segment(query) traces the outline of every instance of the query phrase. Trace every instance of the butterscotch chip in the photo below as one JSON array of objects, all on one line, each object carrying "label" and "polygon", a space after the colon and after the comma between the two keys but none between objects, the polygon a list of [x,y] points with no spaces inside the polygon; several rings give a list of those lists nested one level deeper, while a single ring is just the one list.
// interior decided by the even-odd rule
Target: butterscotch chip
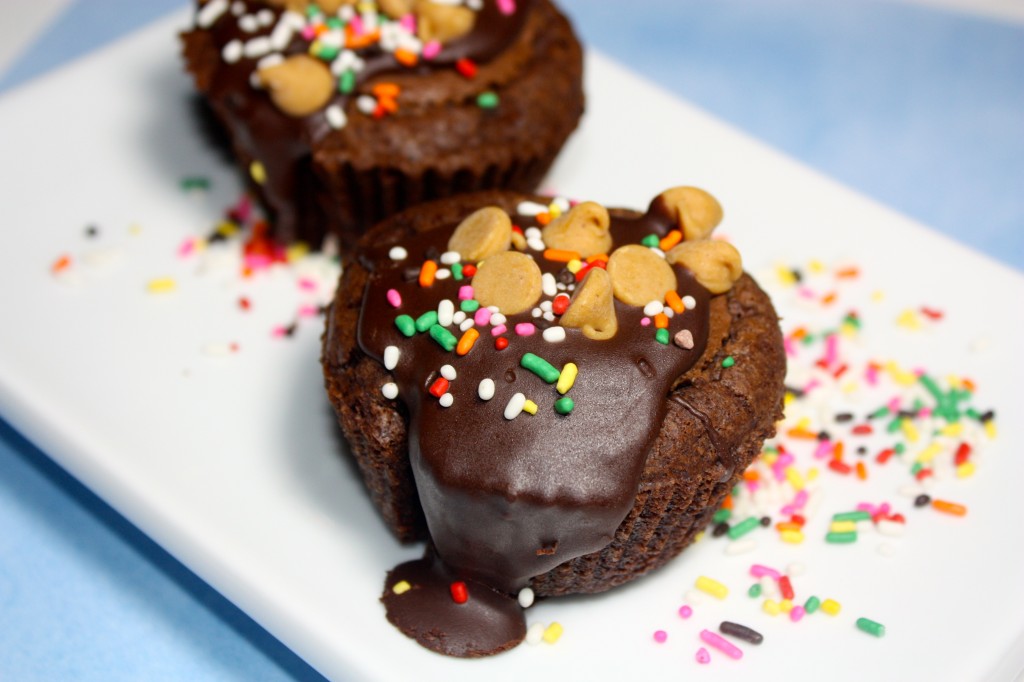
[{"label": "butterscotch chip", "polygon": [[416,0],[415,7],[418,17],[417,33],[421,41],[428,42],[434,40],[444,43],[464,35],[472,30],[476,15],[474,11],[466,7],[423,0]]},{"label": "butterscotch chip", "polygon": [[728,291],[739,278],[742,273],[742,264],[740,254],[731,244],[721,241],[702,240],[693,242],[684,242],[671,249],[666,255],[666,262],[681,265],[692,272],[700,284],[713,294],[719,294]]},{"label": "butterscotch chip", "polygon": [[509,215],[500,208],[491,206],[479,209],[464,219],[454,231],[448,242],[448,249],[459,253],[463,259],[474,261],[482,260],[492,255],[508,250],[511,246],[512,234],[512,224]]},{"label": "butterscotch chip", "polygon": [[614,303],[612,279],[608,272],[600,268],[593,268],[588,272],[580,286],[576,290],[565,313],[561,317],[560,322],[563,326],[581,329],[584,336],[596,340],[606,340],[614,337],[618,329]]},{"label": "butterscotch chip", "polygon": [[687,242],[707,238],[724,217],[721,205],[712,195],[701,189],[694,187],[683,186],[669,189],[661,193],[654,201],[660,204],[664,212],[675,220]]},{"label": "butterscotch chip", "polygon": [[629,244],[613,251],[607,264],[607,270],[610,275],[615,298],[630,305],[643,306],[652,301],[663,301],[667,292],[676,289],[677,283],[675,274],[666,260],[649,248],[638,244]]},{"label": "butterscotch chip", "polygon": [[609,231],[610,219],[608,212],[603,206],[594,202],[583,202],[557,218],[542,229],[542,238],[547,248],[571,251],[575,251],[585,258],[593,255],[610,253],[612,245],[612,239]]},{"label": "butterscotch chip", "polygon": [[262,68],[258,72],[259,80],[269,93],[272,100],[277,107],[290,116],[301,117],[309,115],[323,108],[330,99],[334,91],[334,79],[327,64],[311,56],[300,54],[294,55],[275,65]]},{"label": "butterscotch chip", "polygon": [[535,305],[542,295],[542,274],[538,265],[530,256],[514,251],[505,251],[489,257],[478,265],[472,283],[476,300],[483,306],[496,306],[502,314],[513,315],[528,309]]}]

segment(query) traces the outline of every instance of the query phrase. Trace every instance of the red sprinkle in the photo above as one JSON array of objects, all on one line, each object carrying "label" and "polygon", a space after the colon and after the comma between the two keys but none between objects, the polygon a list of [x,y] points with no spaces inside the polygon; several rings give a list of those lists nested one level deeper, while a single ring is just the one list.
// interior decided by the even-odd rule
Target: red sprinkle
[{"label": "red sprinkle", "polygon": [[920,310],[926,316],[933,320],[941,320],[945,314],[941,311],[936,309],[922,306]]},{"label": "red sprinkle", "polygon": [[856,426],[852,429],[852,433],[858,435],[869,435],[873,433],[873,427],[869,424],[861,424]]},{"label": "red sprinkle", "polygon": [[239,306],[242,310],[250,310],[251,306],[250,300],[246,297],[241,297],[238,302]]},{"label": "red sprinkle", "polygon": [[956,451],[954,457],[954,463],[957,467],[963,464],[968,460],[971,452],[971,448],[969,444],[965,442],[962,442]]},{"label": "red sprinkle", "polygon": [[456,69],[464,78],[471,79],[475,77],[478,69],[476,64],[470,58],[462,58],[457,60],[455,66]]},{"label": "red sprinkle", "polygon": [[828,466],[832,470],[844,475],[847,475],[851,473],[852,469],[849,465],[839,460],[833,459],[829,461]]},{"label": "red sprinkle", "polygon": [[562,315],[567,309],[571,300],[569,295],[560,292],[552,301],[552,312],[556,315]]},{"label": "red sprinkle", "polygon": [[932,469],[922,468],[917,473],[915,476],[916,480],[919,481],[924,480],[924,479],[934,475]]},{"label": "red sprinkle", "polygon": [[469,597],[467,587],[465,583],[461,581],[457,581],[450,584],[450,593],[454,602],[458,604],[463,604],[467,602]]},{"label": "red sprinkle", "polygon": [[882,464],[886,463],[892,456],[895,452],[895,450],[891,448],[887,448],[879,453],[878,454],[875,459],[877,463]]},{"label": "red sprinkle", "polygon": [[794,599],[794,593],[789,576],[781,576],[778,581],[778,587],[783,598],[790,600]]},{"label": "red sprinkle", "polygon": [[449,381],[443,377],[438,377],[432,384],[428,390],[430,394],[438,398],[445,394],[448,390],[450,385]]},{"label": "red sprinkle", "polygon": [[469,264],[463,266],[463,275],[469,278],[473,277],[476,273],[477,269],[475,265]]},{"label": "red sprinkle", "polygon": [[503,350],[508,347],[509,343],[508,338],[498,336],[495,340],[494,345],[497,350]]}]

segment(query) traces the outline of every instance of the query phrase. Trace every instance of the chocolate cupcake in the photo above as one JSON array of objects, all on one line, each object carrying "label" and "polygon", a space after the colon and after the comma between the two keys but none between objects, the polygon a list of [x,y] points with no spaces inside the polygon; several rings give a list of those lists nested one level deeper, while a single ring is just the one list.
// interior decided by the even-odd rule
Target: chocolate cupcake
[{"label": "chocolate cupcake", "polygon": [[360,243],[356,260],[345,272],[327,320],[322,356],[327,392],[377,507],[399,539],[429,539],[427,558],[396,568],[387,578],[384,599],[391,622],[429,648],[459,656],[487,655],[516,645],[526,631],[520,607],[512,596],[527,588],[538,597],[605,591],[658,567],[680,552],[706,525],[781,418],[785,359],[776,314],[767,296],[742,269],[738,252],[727,243],[708,239],[722,212],[714,198],[696,188],[677,188],[658,195],[645,213],[507,192],[484,192],[431,203],[400,213],[371,230]]},{"label": "chocolate cupcake", "polygon": [[326,234],[336,234],[347,247],[368,227],[401,209],[424,201],[481,189],[498,188],[531,191],[540,182],[583,112],[581,49],[569,23],[548,0],[205,0],[196,7],[195,28],[182,34],[185,61],[197,87],[228,132],[236,157],[271,217],[275,237],[282,241],[303,240],[317,246]]}]

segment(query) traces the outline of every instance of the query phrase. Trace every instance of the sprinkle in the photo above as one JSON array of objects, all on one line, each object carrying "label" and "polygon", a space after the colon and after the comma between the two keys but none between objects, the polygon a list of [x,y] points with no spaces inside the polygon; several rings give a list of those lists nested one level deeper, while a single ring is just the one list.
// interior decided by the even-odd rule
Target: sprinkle
[{"label": "sprinkle", "polygon": [[416,331],[422,333],[428,331],[430,328],[438,323],[438,314],[436,310],[429,310],[416,318],[415,325]]},{"label": "sprinkle", "polygon": [[582,257],[578,252],[569,250],[546,248],[543,253],[544,258],[551,261],[567,263],[573,261],[580,261]]},{"label": "sprinkle", "polygon": [[820,608],[822,611],[831,616],[837,615],[841,609],[841,604],[832,599],[826,599],[821,603]]},{"label": "sprinkle", "polygon": [[656,630],[653,634],[653,638],[655,642],[659,643],[664,643],[668,637],[667,633],[663,630]]},{"label": "sprinkle", "polygon": [[523,403],[523,411],[531,415],[536,415],[538,408],[537,404],[532,401],[528,399]]},{"label": "sprinkle", "polygon": [[522,323],[517,323],[514,328],[515,332],[518,336],[529,336],[535,333],[536,329],[535,325],[528,322]]},{"label": "sprinkle", "polygon": [[411,337],[415,335],[417,331],[416,321],[410,315],[400,315],[395,318],[395,325],[404,336]]},{"label": "sprinkle", "polygon": [[347,123],[347,117],[343,109],[338,104],[332,104],[325,109],[325,118],[332,129],[338,130],[344,128]]},{"label": "sprinkle", "polygon": [[497,93],[492,91],[487,91],[479,94],[476,100],[477,105],[482,109],[488,110],[497,108],[500,103],[500,99]]},{"label": "sprinkle", "polygon": [[480,335],[479,331],[473,327],[466,329],[456,346],[456,354],[460,356],[464,356],[470,352],[478,339]]},{"label": "sprinkle", "polygon": [[566,332],[564,327],[558,326],[553,326],[546,329],[541,333],[545,341],[552,343],[558,343],[564,341],[566,337]]},{"label": "sprinkle", "polygon": [[570,362],[565,364],[557,377],[556,390],[563,395],[567,393],[573,386],[578,375],[578,368],[576,364]]},{"label": "sprinkle", "polygon": [[719,626],[719,631],[727,635],[733,636],[752,644],[758,645],[762,643],[764,638],[762,634],[744,625],[728,621],[722,621]]},{"label": "sprinkle", "polygon": [[450,326],[453,322],[453,318],[455,313],[454,304],[450,299],[442,299],[438,305],[438,324],[445,327]]},{"label": "sprinkle", "polygon": [[965,516],[967,512],[967,508],[963,505],[945,500],[933,499],[931,502],[931,506],[938,511],[948,514],[958,516]]},{"label": "sprinkle", "polygon": [[767,614],[771,616],[777,616],[781,611],[779,604],[775,600],[771,599],[765,599],[762,603],[762,610]]},{"label": "sprinkle", "polygon": [[509,346],[509,342],[507,338],[499,336],[495,340],[494,345],[496,350],[503,350]]},{"label": "sprinkle", "polygon": [[505,408],[504,413],[505,420],[513,420],[522,412],[526,402],[526,396],[522,393],[515,393],[510,399]]},{"label": "sprinkle", "polygon": [[252,161],[249,167],[250,176],[255,183],[259,185],[263,185],[267,179],[265,167],[260,161]]},{"label": "sprinkle", "polygon": [[393,345],[389,345],[385,349],[383,356],[383,362],[386,369],[390,371],[394,369],[397,365],[400,357],[400,351],[398,347]]},{"label": "sprinkle", "polygon": [[467,602],[469,597],[466,584],[462,581],[456,581],[450,584],[450,593],[453,601],[458,604],[463,604]]},{"label": "sprinkle", "polygon": [[489,378],[485,378],[479,382],[477,393],[480,399],[487,401],[491,400],[495,394],[495,384],[493,380]]},{"label": "sprinkle", "polygon": [[743,652],[737,647],[720,636],[704,628],[700,634],[701,640],[713,647],[720,650],[728,656],[737,660],[742,658]]},{"label": "sprinkle", "polygon": [[706,576],[699,576],[695,582],[695,587],[699,590],[720,599],[726,598],[729,589],[723,584]]},{"label": "sprinkle", "polygon": [[657,342],[663,345],[668,345],[671,338],[669,332],[666,328],[660,328],[656,330],[655,338]]},{"label": "sprinkle", "polygon": [[731,527],[728,532],[728,537],[734,540],[740,538],[759,526],[759,518],[751,516],[740,523]]},{"label": "sprinkle", "polygon": [[535,622],[528,627],[524,640],[525,640],[527,644],[536,645],[541,642],[546,628],[542,622]]},{"label": "sprinkle", "polygon": [[395,399],[398,395],[398,385],[392,382],[388,382],[381,387],[381,391],[385,398],[391,400]]},{"label": "sprinkle", "polygon": [[658,301],[649,301],[644,307],[643,312],[646,317],[653,317],[662,313],[664,309],[664,305]]},{"label": "sprinkle", "polygon": [[399,595],[403,594],[411,589],[411,584],[404,580],[401,580],[393,585],[392,590],[393,594]]},{"label": "sprinkle", "polygon": [[449,380],[441,376],[436,379],[431,385],[428,390],[429,393],[435,397],[439,398],[448,391],[450,384]]},{"label": "sprinkle", "polygon": [[517,600],[522,609],[526,609],[533,605],[535,598],[534,591],[528,587],[524,587],[517,593]]},{"label": "sprinkle", "polygon": [[51,266],[51,271],[53,274],[57,274],[69,268],[72,262],[71,257],[67,255],[62,255],[57,258]]},{"label": "sprinkle", "polygon": [[696,306],[696,301],[694,297],[690,295],[682,297],[681,301],[687,309],[694,309]]},{"label": "sprinkle", "polygon": [[691,331],[687,329],[683,329],[676,333],[674,337],[674,342],[678,347],[689,350],[694,348],[694,339]]},{"label": "sprinkle", "polygon": [[442,325],[434,323],[429,329],[429,334],[441,347],[450,352],[456,348],[457,344],[457,340],[455,336]]},{"label": "sprinkle", "polygon": [[474,78],[477,74],[478,68],[475,62],[468,58],[464,57],[459,59],[455,62],[455,68],[459,74],[468,79]]},{"label": "sprinkle", "polygon": [[856,623],[856,627],[862,631],[877,637],[883,637],[885,634],[885,626],[867,618],[862,617],[857,619]]},{"label": "sprinkle", "polygon": [[559,640],[563,633],[563,628],[561,624],[557,622],[553,622],[543,631],[542,639],[549,644],[554,644]]},{"label": "sprinkle", "polygon": [[820,606],[821,606],[821,602],[818,597],[814,596],[810,596],[806,601],[803,607],[806,614],[812,614],[817,611]]},{"label": "sprinkle", "polygon": [[446,393],[439,397],[439,402],[440,406],[446,408],[451,407],[454,401],[454,396],[450,393]]},{"label": "sprinkle", "polygon": [[408,252],[404,247],[400,246],[393,246],[389,251],[389,257],[393,260],[398,261],[405,260],[408,256]]},{"label": "sprinkle", "polygon": [[513,15],[516,11],[516,0],[497,0],[497,5],[501,13],[505,15]]},{"label": "sprinkle", "polygon": [[438,266],[436,262],[432,260],[427,260],[422,264],[418,279],[420,287],[430,287],[434,282]]},{"label": "sprinkle", "polygon": [[561,415],[568,415],[574,410],[574,401],[569,396],[565,396],[555,401],[554,408],[557,413]]},{"label": "sprinkle", "polygon": [[547,383],[552,384],[559,380],[561,374],[558,369],[545,360],[532,353],[525,353],[522,357],[520,362],[521,366],[535,374]]},{"label": "sprinkle", "polygon": [[146,288],[149,293],[159,294],[172,292],[176,290],[176,282],[173,278],[167,277],[157,278],[151,280],[147,283]]},{"label": "sprinkle", "polygon": [[789,576],[780,576],[778,580],[778,585],[781,596],[786,599],[791,600],[794,598],[794,593]]},{"label": "sprinkle", "polygon": [[392,307],[397,308],[401,307],[402,303],[402,299],[400,294],[397,290],[392,288],[387,291],[386,296],[389,303]]},{"label": "sprinkle", "polygon": [[732,356],[728,356],[722,360],[721,365],[723,368],[727,368],[731,367],[735,364],[735,360]]},{"label": "sprinkle", "polygon": [[665,301],[675,314],[681,314],[685,312],[686,307],[679,295],[675,290],[669,290],[665,296]]},{"label": "sprinkle", "polygon": [[680,230],[676,229],[672,230],[664,237],[659,241],[658,246],[661,250],[666,252],[679,243],[682,239],[683,235]]}]

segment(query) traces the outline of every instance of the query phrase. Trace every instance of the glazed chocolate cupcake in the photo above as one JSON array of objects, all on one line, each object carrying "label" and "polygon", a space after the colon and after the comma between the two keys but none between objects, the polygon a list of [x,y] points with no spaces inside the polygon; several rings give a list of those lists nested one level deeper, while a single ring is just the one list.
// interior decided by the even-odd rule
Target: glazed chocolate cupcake
[{"label": "glazed chocolate cupcake", "polygon": [[[430,540],[427,559],[401,566],[388,575],[384,599],[391,622],[427,647],[458,656],[487,655],[516,645],[525,632],[521,609],[512,596],[528,586],[537,597],[599,592],[638,577],[678,554],[704,527],[781,419],[785,359],[776,314],[767,296],[742,269],[738,252],[729,244],[707,238],[722,216],[718,203],[701,189],[677,188],[658,195],[644,214],[503,191],[467,195],[410,209],[378,225],[361,241],[356,261],[345,272],[327,321],[322,357],[327,391],[375,503],[399,538]],[[458,605],[449,592],[452,584],[468,585],[469,601]]]},{"label": "glazed chocolate cupcake", "polygon": [[207,0],[198,4],[194,29],[182,34],[185,60],[197,86],[229,133],[235,155],[272,218],[274,234],[281,241],[304,240],[317,246],[326,234],[335,234],[349,247],[367,227],[404,208],[431,199],[492,187],[532,191],[543,177],[583,112],[581,49],[569,23],[548,0]]}]

